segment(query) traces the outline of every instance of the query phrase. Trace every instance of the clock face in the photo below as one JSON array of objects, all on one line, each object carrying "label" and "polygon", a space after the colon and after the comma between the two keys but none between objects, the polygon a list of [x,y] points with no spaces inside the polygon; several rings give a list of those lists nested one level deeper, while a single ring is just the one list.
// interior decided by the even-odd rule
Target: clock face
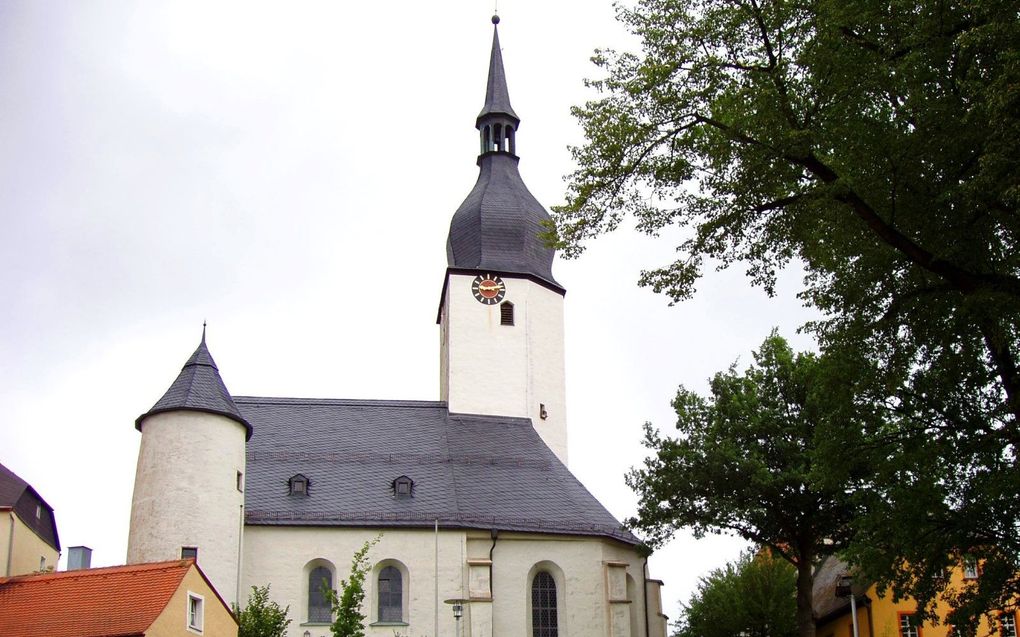
[{"label": "clock face", "polygon": [[476,300],[485,305],[494,305],[500,303],[503,299],[505,295],[505,285],[501,278],[495,275],[487,274],[476,276],[472,283],[472,293]]}]

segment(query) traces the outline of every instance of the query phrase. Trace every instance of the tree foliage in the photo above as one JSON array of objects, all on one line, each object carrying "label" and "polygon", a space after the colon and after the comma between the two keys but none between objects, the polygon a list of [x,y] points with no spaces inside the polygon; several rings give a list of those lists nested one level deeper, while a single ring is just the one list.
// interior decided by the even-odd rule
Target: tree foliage
[{"label": "tree foliage", "polygon": [[234,604],[234,610],[238,623],[238,637],[284,637],[287,628],[291,621],[287,616],[289,612],[289,607],[281,608],[279,604],[269,599],[270,585],[259,587],[253,585],[245,609],[240,609]]},{"label": "tree foliage", "polygon": [[334,637],[364,637],[364,623],[366,618],[361,609],[365,596],[364,585],[366,576],[370,569],[368,554],[371,549],[379,540],[381,535],[373,539],[365,542],[359,550],[354,553],[351,564],[351,572],[349,578],[341,581],[339,593],[328,586],[324,586],[324,591],[333,611],[334,619],[330,628]]},{"label": "tree foliage", "polygon": [[[600,51],[594,59],[605,75],[591,83],[600,97],[575,110],[588,141],[573,152],[579,168],[570,178],[567,204],[557,211],[557,237],[569,256],[579,254],[585,240],[615,228],[630,214],[641,231],[654,233],[669,225],[687,229],[676,262],[643,273],[640,281],[678,301],[691,297],[705,263],[743,264],[752,282],[772,292],[778,270],[795,260],[806,272],[801,298],[821,310],[824,318],[810,326],[823,348],[858,365],[872,379],[867,403],[887,413],[865,437],[873,443],[855,451],[878,463],[875,475],[855,482],[866,510],[851,557],[872,574],[931,610],[941,572],[964,552],[979,553],[996,575],[952,600],[967,615],[1004,604],[1020,591],[1020,527],[1017,504],[1020,433],[1020,73],[1020,2],[1016,0],[639,0],[634,8],[620,8],[618,17],[641,39],[641,54]],[[834,462],[833,477],[854,480]]]},{"label": "tree foliage", "polygon": [[639,494],[638,516],[629,523],[648,536],[651,545],[659,544],[681,528],[691,528],[697,537],[709,532],[730,532],[770,550],[796,568],[797,629],[800,637],[814,636],[812,585],[814,564],[821,553],[846,547],[853,510],[842,487],[819,478],[816,460],[827,453],[833,432],[846,430],[843,408],[847,393],[833,390],[832,376],[822,360],[811,354],[794,354],[784,339],[773,333],[754,355],[754,364],[741,374],[734,367],[711,378],[711,396],[707,398],[681,387],[673,403],[677,416],[678,437],[663,437],[646,424],[646,446],[654,452],[640,469],[631,470],[627,482]]},{"label": "tree foliage", "polygon": [[796,572],[788,562],[774,558],[767,552],[745,553],[739,559],[700,578],[697,590],[683,607],[674,637],[733,637],[740,634],[749,637],[795,637],[797,633],[794,621]]}]

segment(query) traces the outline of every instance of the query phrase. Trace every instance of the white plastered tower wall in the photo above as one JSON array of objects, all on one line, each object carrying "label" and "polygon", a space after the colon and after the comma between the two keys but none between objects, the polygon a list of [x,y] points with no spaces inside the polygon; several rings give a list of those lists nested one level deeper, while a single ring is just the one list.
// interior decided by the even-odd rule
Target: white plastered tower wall
[{"label": "white plastered tower wall", "polygon": [[495,415],[530,418],[540,436],[563,463],[567,464],[567,442],[563,302],[563,294],[526,278],[501,274],[506,290],[503,302],[513,303],[514,325],[501,325],[501,304],[485,305],[475,300],[471,289],[475,274],[449,272],[447,278],[440,316],[441,334],[441,400],[447,401],[450,412]]},{"label": "white plastered tower wall", "polygon": [[128,564],[180,559],[182,547],[197,547],[200,566],[223,599],[229,603],[236,602],[243,508],[243,494],[238,488],[237,474],[245,471],[245,427],[237,421],[220,415],[197,411],[178,410],[146,416],[141,425],[142,433],[132,502],[127,559]]}]

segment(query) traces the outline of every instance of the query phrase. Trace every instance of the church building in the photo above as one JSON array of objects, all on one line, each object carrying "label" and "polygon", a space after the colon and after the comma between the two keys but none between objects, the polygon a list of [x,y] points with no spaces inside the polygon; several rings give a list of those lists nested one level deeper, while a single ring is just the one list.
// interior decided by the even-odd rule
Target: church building
[{"label": "church building", "polygon": [[335,589],[349,574],[351,558],[366,542],[379,538],[370,550],[364,611],[368,636],[666,637],[659,582],[650,579],[636,539],[592,496],[567,468],[563,306],[565,290],[552,275],[554,252],[539,236],[550,216],[526,188],[518,171],[518,117],[511,104],[495,25],[484,105],[475,122],[480,137],[478,181],[452,217],[447,244],[448,265],[439,298],[440,390],[439,401],[351,400],[234,396],[227,390],[204,337],[168,390],[135,424],[141,435],[128,545],[128,564],[194,557],[223,599],[243,605],[252,586],[271,585],[271,598],[290,609],[291,637],[329,636],[330,609],[322,592],[323,580]]}]

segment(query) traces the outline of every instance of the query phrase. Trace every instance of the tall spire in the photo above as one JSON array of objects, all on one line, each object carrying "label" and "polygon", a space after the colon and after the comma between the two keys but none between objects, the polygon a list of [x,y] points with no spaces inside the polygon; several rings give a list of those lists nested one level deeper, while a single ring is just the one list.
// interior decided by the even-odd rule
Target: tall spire
[{"label": "tall spire", "polygon": [[477,182],[452,219],[447,244],[448,264],[451,268],[489,271],[502,274],[515,274],[536,277],[557,290],[563,290],[553,277],[551,269],[555,251],[546,245],[541,236],[547,229],[550,217],[543,207],[528,190],[519,173],[516,145],[516,133],[520,120],[511,107],[498,35],[498,16],[493,16],[494,31],[484,106],[476,121],[480,136],[480,151],[477,161],[480,170]]},{"label": "tall spire", "polygon": [[482,119],[489,115],[505,115],[515,120],[515,125],[520,121],[513,109],[510,102],[498,34],[498,24],[500,20],[498,15],[494,15],[491,20],[494,26],[493,33],[493,39],[486,91],[485,102],[476,122],[476,127],[480,127]]}]

